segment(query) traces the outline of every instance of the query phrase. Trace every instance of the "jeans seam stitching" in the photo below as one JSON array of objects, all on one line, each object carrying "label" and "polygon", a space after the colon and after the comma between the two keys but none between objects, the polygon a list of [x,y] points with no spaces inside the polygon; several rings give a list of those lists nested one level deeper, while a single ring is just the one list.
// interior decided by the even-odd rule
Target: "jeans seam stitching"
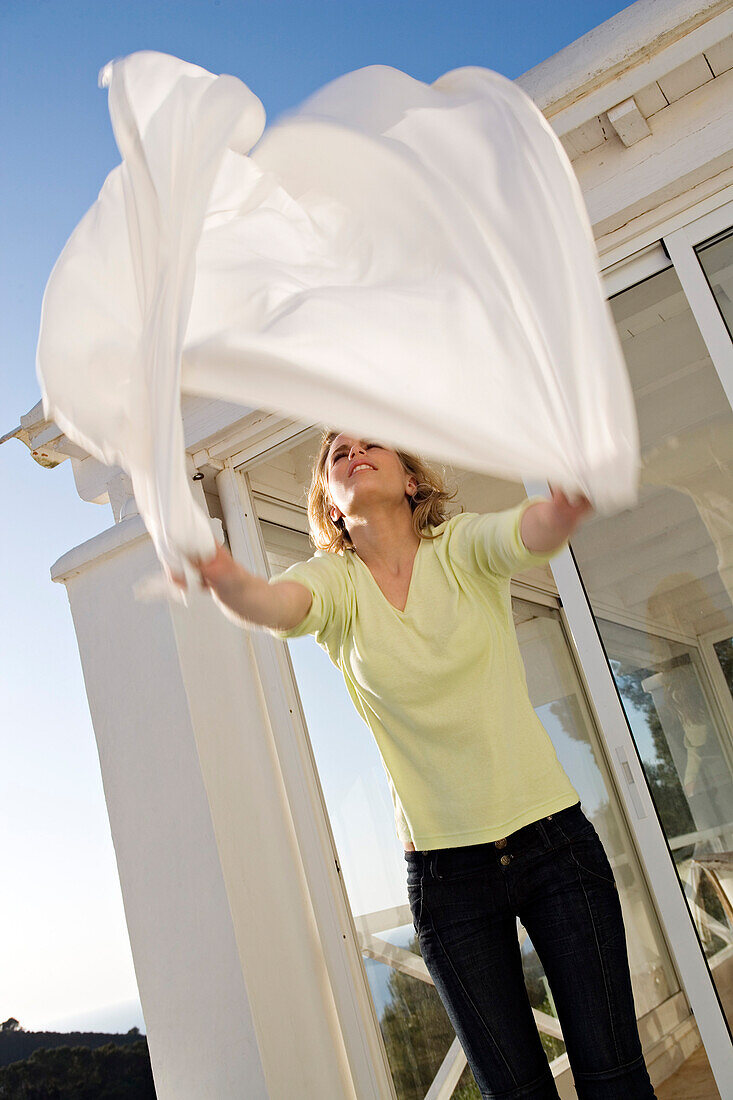
[{"label": "jeans seam stitching", "polygon": [[572,847],[574,841],[566,835],[560,824],[559,826],[560,831],[568,845],[569,853],[576,867],[580,868],[606,884],[617,889],[617,885],[614,879],[609,879],[602,875],[585,866],[577,859]]},{"label": "jeans seam stitching", "polygon": [[416,934],[419,938],[420,930],[419,926],[422,915],[423,899],[424,886],[422,876],[419,883],[408,883],[408,886],[414,886],[419,887],[419,904],[416,906],[417,910],[417,916],[413,916],[413,925]]},{"label": "jeans seam stitching", "polygon": [[603,1071],[599,1073],[584,1073],[580,1072],[576,1073],[573,1070],[573,1075],[586,1080],[611,1080],[615,1077],[633,1067],[637,1066],[646,1068],[646,1063],[643,1052],[641,1055],[631,1061],[615,1067],[609,1071]]},{"label": "jeans seam stitching", "polygon": [[[547,1082],[547,1073],[546,1071],[532,1081],[524,1085],[519,1085],[518,1089],[524,1095],[528,1089],[532,1089],[536,1086]],[[499,1093],[492,1093],[491,1095],[494,1100],[502,1100],[502,1098],[511,1098],[517,1096],[517,1088]],[[551,1069],[549,1074],[552,1076]],[[554,1084],[554,1076],[552,1079]]]},{"label": "jeans seam stitching", "polygon": [[509,1063],[491,1031],[487,1025],[482,1014],[464,984],[454,964],[452,959],[434,925],[433,926],[433,933],[463,993],[476,1014],[485,1032],[496,1049],[516,1087],[521,1087],[518,1082]]},{"label": "jeans seam stitching", "polygon": [[620,1057],[613,1012],[611,1005],[606,966],[597,933],[592,910],[585,886],[579,873],[579,866],[571,850],[571,855],[576,865],[578,880],[582,890],[589,916],[601,968],[611,1031],[613,1038],[617,1062]]}]

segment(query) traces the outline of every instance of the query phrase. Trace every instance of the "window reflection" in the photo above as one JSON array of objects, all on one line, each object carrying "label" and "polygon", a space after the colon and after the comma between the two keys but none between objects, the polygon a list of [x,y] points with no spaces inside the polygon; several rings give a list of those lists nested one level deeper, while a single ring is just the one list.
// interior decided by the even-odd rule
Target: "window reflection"
[{"label": "window reflection", "polygon": [[695,251],[728,330],[729,335],[733,336],[733,230],[726,231],[697,246]]},{"label": "window reflection", "polygon": [[[593,516],[571,542],[636,745],[713,978],[730,1017],[733,982],[733,752],[730,694],[730,638],[733,628],[733,414],[674,270],[669,269],[612,298],[610,304],[625,355],[636,403],[642,454],[639,506],[610,517]],[[730,236],[701,254],[723,299],[729,280]]]}]

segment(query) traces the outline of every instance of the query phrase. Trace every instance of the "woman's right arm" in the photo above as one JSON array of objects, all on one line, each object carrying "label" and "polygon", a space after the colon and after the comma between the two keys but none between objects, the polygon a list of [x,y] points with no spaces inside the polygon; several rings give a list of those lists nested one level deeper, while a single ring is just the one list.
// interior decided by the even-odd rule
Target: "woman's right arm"
[{"label": "woman's right arm", "polygon": [[[209,589],[225,615],[240,626],[257,626],[287,631],[299,624],[309,611],[313,595],[305,586],[295,581],[283,581],[271,586],[266,579],[248,572],[241,564],[235,561],[223,545],[217,545],[216,555],[207,562],[199,561],[192,562],[199,574],[203,587]],[[183,578],[173,576],[174,582],[184,587]]]}]

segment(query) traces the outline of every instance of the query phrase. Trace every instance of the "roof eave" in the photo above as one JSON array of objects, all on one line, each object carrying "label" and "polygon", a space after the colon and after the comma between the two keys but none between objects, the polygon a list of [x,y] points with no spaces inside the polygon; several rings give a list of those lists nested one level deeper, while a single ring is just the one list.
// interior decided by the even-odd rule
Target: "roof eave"
[{"label": "roof eave", "polygon": [[[515,82],[528,94],[561,134],[587,120],[575,111],[569,125],[555,126],[556,116],[591,96],[587,119],[617,102],[614,84],[623,76],[637,69],[639,88],[657,77],[646,71],[659,55],[671,53],[668,68],[682,63],[708,45],[723,38],[732,29],[726,25],[733,17],[730,0],[639,0],[517,78]],[[596,93],[609,86],[610,101],[605,108],[599,108]]]}]

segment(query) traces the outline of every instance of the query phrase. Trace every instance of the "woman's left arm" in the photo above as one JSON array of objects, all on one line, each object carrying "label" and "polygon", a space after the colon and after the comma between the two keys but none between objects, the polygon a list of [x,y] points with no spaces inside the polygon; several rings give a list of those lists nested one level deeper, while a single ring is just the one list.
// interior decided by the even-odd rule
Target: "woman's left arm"
[{"label": "woman's left arm", "polygon": [[577,503],[571,504],[565,494],[551,486],[552,500],[537,502],[527,508],[521,519],[520,536],[527,549],[534,553],[550,553],[568,539],[593,509],[589,500],[581,496]]}]

